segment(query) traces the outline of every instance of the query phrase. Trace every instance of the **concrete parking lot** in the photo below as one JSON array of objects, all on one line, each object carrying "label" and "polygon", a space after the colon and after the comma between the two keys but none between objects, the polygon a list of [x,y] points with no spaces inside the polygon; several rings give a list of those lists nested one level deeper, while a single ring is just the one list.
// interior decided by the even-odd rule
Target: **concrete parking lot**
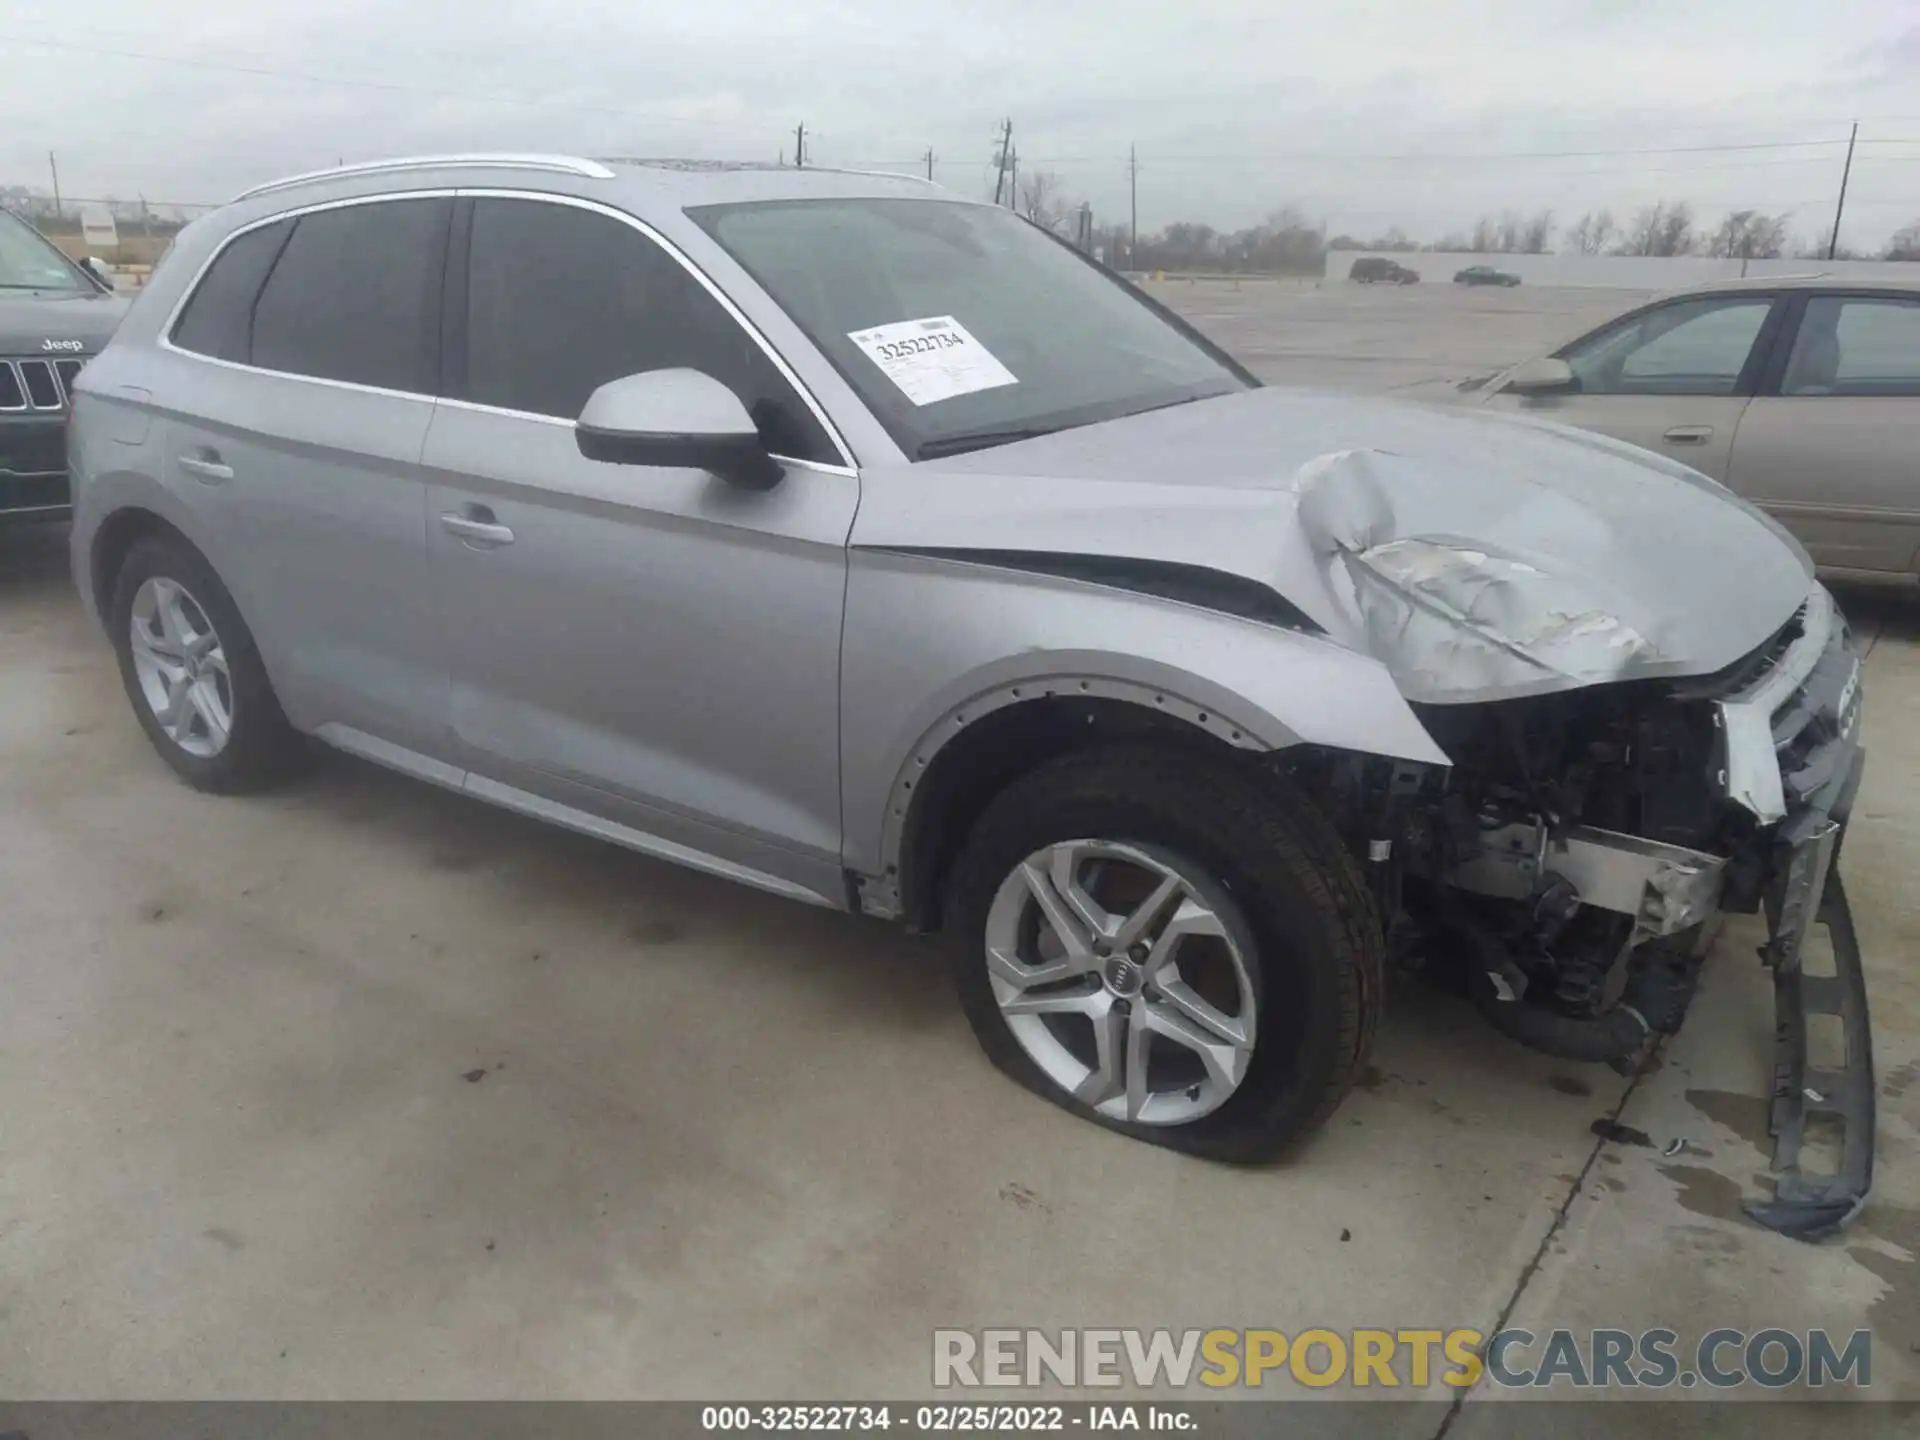
[{"label": "concrete parking lot", "polygon": [[[1874,1329],[1873,1392],[1920,1398],[1920,891],[1920,602],[1901,592],[1844,593],[1867,658],[1869,774],[1845,866],[1868,960],[1881,1087],[1880,1171],[1872,1207],[1845,1238],[1809,1247],[1754,1228],[1738,1210],[1764,1168],[1772,1002],[1750,922],[1732,927],[1711,962],[1688,1029],[1637,1082],[1519,1050],[1449,997],[1402,985],[1362,1085],[1325,1131],[1282,1165],[1252,1172],[1205,1165],[1077,1124],[1001,1079],[976,1052],[932,948],[869,922],[819,912],[647,860],[337,757],[284,794],[236,801],[192,793],[153,755],[128,711],[109,652],[72,597],[59,531],[0,533],[0,1397],[916,1397],[929,1389],[932,1329],[945,1326],[1575,1327]],[[1520,358],[1630,302],[1619,294],[1214,284],[1160,290],[1266,376],[1387,390]],[[1459,1414],[1395,1412],[1402,1434],[1504,1434],[1514,1422],[1478,1392]],[[1851,1429],[1911,1434],[1912,1414],[1851,1413]],[[1635,1410],[1608,1424],[1609,1433],[1668,1433],[1673,1421]],[[1801,1433],[1801,1420],[1758,1415],[1745,1434]]]},{"label": "concrete parking lot", "polygon": [[1168,278],[1148,284],[1149,292],[1192,321],[1268,382],[1368,391],[1425,393],[1436,388],[1433,382],[1484,373],[1525,358],[1578,335],[1648,298],[1648,292],[1583,289],[1486,289],[1444,284],[1374,285],[1298,280],[1187,280]]}]

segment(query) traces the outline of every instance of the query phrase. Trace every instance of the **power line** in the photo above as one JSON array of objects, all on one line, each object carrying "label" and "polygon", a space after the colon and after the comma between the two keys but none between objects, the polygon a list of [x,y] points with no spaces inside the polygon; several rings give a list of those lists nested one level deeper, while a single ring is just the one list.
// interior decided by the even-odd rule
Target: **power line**
[{"label": "power line", "polygon": [[394,93],[411,94],[531,108],[602,114],[625,119],[643,119],[665,123],[763,131],[785,129],[765,122],[734,121],[671,115],[658,112],[478,93],[438,87],[320,75],[274,67],[244,65],[7,34],[0,34],[1,42],[214,71]]},{"label": "power line", "polygon": [[[1152,159],[1186,163],[1262,161],[1405,162],[1599,158],[1644,155],[1727,153],[1846,146],[1846,137],[1833,139],[1712,145],[1552,151],[1400,152],[1249,152],[1193,153],[1149,152]],[[1029,163],[1127,163],[1128,155],[1029,156]],[[1884,143],[1920,143],[1904,141]]]}]

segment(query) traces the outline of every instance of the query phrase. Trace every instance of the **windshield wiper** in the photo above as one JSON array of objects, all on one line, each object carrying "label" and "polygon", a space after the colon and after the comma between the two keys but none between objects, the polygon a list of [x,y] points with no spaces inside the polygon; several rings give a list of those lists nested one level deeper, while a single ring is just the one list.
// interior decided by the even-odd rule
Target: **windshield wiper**
[{"label": "windshield wiper", "polygon": [[922,443],[916,451],[916,458],[922,460],[954,455],[1048,435],[1067,427],[1051,426],[1033,426],[974,432],[934,438]]}]

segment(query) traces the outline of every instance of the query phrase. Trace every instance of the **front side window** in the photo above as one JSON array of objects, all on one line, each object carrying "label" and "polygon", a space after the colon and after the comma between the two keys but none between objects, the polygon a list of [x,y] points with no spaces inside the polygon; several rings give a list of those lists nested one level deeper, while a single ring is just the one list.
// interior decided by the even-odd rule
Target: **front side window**
[{"label": "front side window", "polygon": [[728,386],[745,403],[770,451],[789,458],[835,463],[843,459],[813,415],[760,345],[672,256],[632,226],[596,211],[536,200],[480,199],[474,205],[468,261],[465,398],[475,403],[572,420],[599,385],[636,373],[667,368],[694,368]]},{"label": "front side window", "polygon": [[51,242],[47,241],[28,225],[11,215],[0,210],[0,291],[42,291],[94,293],[94,288]]},{"label": "front side window", "polygon": [[910,457],[930,458],[1250,388],[1256,383],[1218,351],[1149,304],[1130,286],[1009,212],[992,207],[940,200],[859,198],[763,202],[704,207],[689,212],[773,297],[844,376]]},{"label": "front side window", "polygon": [[440,198],[363,203],[299,215],[253,307],[251,363],[261,368],[400,391],[430,393],[437,338],[437,293],[451,201]]},{"label": "front side window", "polygon": [[1782,394],[1799,396],[1920,396],[1920,298],[1814,296],[1808,301],[1782,381]]},{"label": "front side window", "polygon": [[1579,343],[1562,353],[1578,380],[1581,394],[1732,396],[1773,303],[1770,296],[1691,299],[1651,310]]}]

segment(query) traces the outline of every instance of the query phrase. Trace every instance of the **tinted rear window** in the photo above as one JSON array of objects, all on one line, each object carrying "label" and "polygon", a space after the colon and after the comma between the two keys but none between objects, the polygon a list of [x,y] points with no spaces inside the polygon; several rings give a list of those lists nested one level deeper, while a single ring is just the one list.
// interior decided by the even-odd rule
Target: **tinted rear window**
[{"label": "tinted rear window", "polygon": [[437,348],[437,293],[451,200],[389,200],[317,212],[300,217],[254,308],[251,362],[263,368],[402,391],[429,392]]},{"label": "tinted rear window", "polygon": [[238,235],[220,252],[188,302],[171,336],[175,345],[203,355],[243,363],[249,359],[253,308],[263,283],[292,228],[292,221],[279,221]]}]

